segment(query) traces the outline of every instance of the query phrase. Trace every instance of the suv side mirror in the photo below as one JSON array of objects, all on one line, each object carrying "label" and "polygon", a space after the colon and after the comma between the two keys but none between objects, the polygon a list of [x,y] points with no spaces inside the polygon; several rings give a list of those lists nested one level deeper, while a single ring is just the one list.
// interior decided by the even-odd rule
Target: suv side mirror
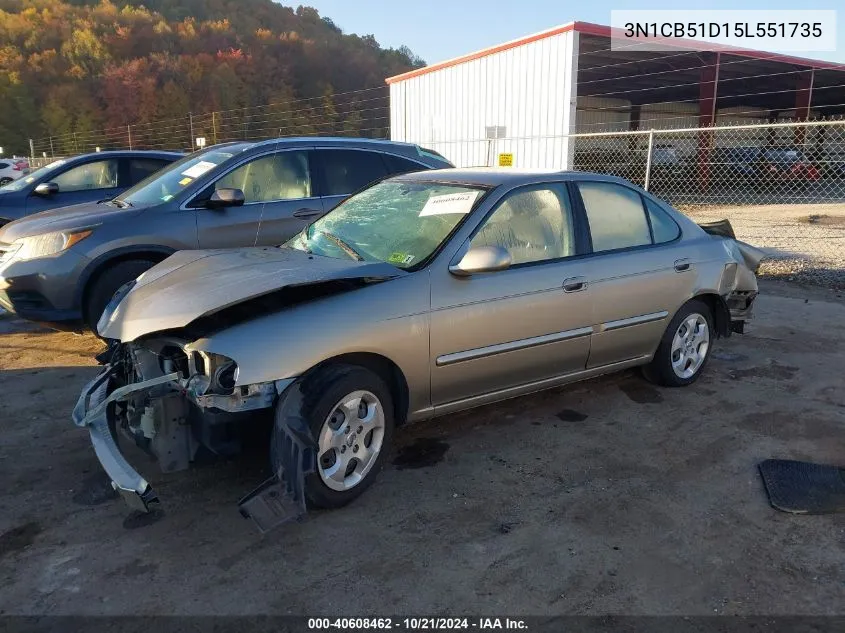
[{"label": "suv side mirror", "polygon": [[33,191],[34,194],[40,196],[45,197],[49,197],[59,193],[59,187],[56,183],[52,182],[45,182],[37,185]]},{"label": "suv side mirror", "polygon": [[497,246],[481,246],[470,249],[457,264],[450,265],[449,270],[454,276],[464,277],[479,273],[493,272],[505,270],[511,266],[512,260],[510,253],[504,248]]},{"label": "suv side mirror", "polygon": [[236,207],[245,205],[245,195],[241,189],[223,188],[213,192],[210,197],[205,203],[205,207],[209,209],[220,209],[228,207]]}]

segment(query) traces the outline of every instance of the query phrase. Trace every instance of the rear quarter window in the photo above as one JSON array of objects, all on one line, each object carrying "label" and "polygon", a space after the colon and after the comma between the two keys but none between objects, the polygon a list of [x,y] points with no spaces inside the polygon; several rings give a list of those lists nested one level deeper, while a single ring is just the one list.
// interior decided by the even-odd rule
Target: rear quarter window
[{"label": "rear quarter window", "polygon": [[676,222],[658,205],[648,198],[644,198],[646,207],[651,224],[653,235],[653,240],[655,244],[659,244],[673,241],[679,237],[681,233],[680,229]]}]

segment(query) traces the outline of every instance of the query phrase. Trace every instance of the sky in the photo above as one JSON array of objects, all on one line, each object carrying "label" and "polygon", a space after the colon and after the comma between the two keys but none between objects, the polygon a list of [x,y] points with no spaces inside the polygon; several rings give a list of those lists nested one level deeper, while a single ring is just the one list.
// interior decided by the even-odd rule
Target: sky
[{"label": "sky", "polygon": [[[429,63],[436,63],[575,20],[605,24],[610,24],[610,11],[614,9],[671,9],[686,8],[709,9],[837,9],[842,1],[812,0],[805,2],[790,0],[699,1],[679,6],[677,0],[652,0],[640,3],[600,0],[582,0],[578,2],[564,2],[556,0],[302,0],[302,4],[313,6],[322,16],[331,18],[345,33],[372,34],[382,45],[395,48],[404,44]],[[793,52],[796,56],[845,62],[845,10],[837,16],[837,52]],[[289,0],[283,0],[283,4],[295,4]]]}]

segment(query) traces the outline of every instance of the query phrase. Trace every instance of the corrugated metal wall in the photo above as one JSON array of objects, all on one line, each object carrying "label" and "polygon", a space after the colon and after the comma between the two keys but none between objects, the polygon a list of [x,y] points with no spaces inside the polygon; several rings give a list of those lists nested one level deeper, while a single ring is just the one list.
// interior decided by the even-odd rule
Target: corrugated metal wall
[{"label": "corrugated metal wall", "polygon": [[399,141],[413,142],[440,152],[458,166],[477,166],[495,164],[498,153],[513,153],[514,167],[564,167],[571,152],[565,135],[575,131],[573,88],[577,72],[577,33],[570,31],[390,84],[391,116],[391,139]]}]

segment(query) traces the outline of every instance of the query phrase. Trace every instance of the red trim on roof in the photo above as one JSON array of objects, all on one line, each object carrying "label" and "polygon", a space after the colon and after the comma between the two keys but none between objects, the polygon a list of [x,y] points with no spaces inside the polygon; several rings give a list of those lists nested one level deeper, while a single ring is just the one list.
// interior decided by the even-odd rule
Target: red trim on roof
[{"label": "red trim on roof", "polygon": [[574,30],[577,23],[572,22],[565,25],[508,42],[449,60],[414,70],[395,76],[386,79],[386,83],[390,84],[433,72],[488,56],[550,37]]},{"label": "red trim on roof", "polygon": [[[572,31],[596,36],[612,38],[615,33],[618,39],[631,39],[622,37],[621,30],[605,25],[575,21],[564,25],[449,60],[397,75],[386,79],[387,84],[395,83],[478,59],[567,32]],[[681,48],[688,48],[692,51],[707,51],[718,52],[767,61],[772,61],[810,67],[808,68],[845,71],[845,64],[823,61],[724,45],[707,43],[685,39],[666,39],[663,43]]]}]

